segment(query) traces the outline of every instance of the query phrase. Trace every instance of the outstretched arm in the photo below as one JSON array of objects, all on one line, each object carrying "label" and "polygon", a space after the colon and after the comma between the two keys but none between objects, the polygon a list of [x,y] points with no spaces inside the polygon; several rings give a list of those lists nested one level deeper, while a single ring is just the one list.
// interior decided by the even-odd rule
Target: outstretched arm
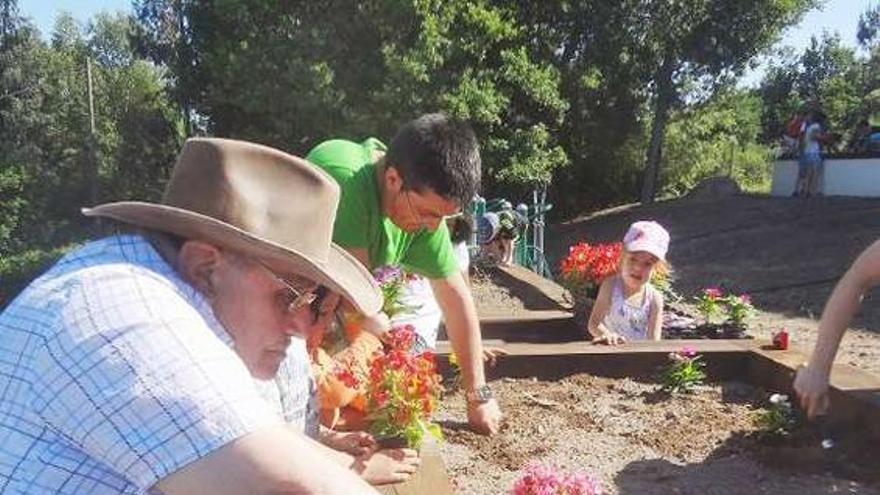
[{"label": "outstretched arm", "polygon": [[827,406],[827,392],[832,365],[844,332],[860,305],[863,295],[870,289],[880,283],[880,240],[871,245],[858,257],[835,287],[824,309],[818,329],[818,339],[808,364],[798,372],[794,385],[795,391],[800,398],[801,404],[811,418],[822,413]]}]

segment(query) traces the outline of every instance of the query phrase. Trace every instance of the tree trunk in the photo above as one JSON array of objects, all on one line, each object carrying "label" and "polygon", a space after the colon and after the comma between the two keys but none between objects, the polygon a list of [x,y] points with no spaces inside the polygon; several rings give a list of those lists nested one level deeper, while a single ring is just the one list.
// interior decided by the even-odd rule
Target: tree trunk
[{"label": "tree trunk", "polygon": [[656,193],[659,176],[663,138],[670,108],[675,96],[675,89],[673,85],[672,76],[674,64],[673,57],[667,57],[663,64],[657,73],[656,82],[658,92],[656,102],[650,142],[647,153],[642,189],[641,204],[648,204],[653,203]]}]

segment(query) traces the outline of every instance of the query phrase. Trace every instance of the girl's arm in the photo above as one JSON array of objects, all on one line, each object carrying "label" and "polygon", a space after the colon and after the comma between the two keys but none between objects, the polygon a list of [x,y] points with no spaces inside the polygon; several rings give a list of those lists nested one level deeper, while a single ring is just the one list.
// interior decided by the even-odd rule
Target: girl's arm
[{"label": "girl's arm", "polygon": [[653,292],[654,296],[650,304],[650,312],[648,322],[647,335],[649,340],[653,340],[658,341],[662,339],[662,330],[664,303],[663,295],[659,291],[655,290]]},{"label": "girl's arm", "polygon": [[609,312],[611,304],[612,277],[608,277],[601,285],[589,319],[587,329],[589,333],[593,338],[594,342],[604,341],[609,344],[615,344],[623,341],[622,337],[607,329],[602,322]]}]

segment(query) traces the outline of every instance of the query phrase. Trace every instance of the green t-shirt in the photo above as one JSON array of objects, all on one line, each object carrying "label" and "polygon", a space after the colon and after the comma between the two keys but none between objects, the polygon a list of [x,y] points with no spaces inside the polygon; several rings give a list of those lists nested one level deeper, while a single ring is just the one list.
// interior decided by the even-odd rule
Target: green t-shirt
[{"label": "green t-shirt", "polygon": [[374,157],[375,151],[385,151],[386,146],[372,137],[360,144],[342,139],[326,141],[313,148],[307,155],[307,160],[321,167],[340,184],[341,195],[334,226],[333,241],[345,248],[368,248],[371,269],[387,265],[399,265],[409,271],[431,278],[443,278],[457,271],[458,267],[445,222],[440,222],[439,228],[434,231],[423,230],[413,233],[405,232],[384,215],[381,209]]}]

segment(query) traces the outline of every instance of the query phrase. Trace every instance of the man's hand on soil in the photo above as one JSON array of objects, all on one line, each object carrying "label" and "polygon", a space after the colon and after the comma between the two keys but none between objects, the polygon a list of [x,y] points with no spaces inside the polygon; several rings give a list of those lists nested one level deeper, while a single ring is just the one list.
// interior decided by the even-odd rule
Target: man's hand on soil
[{"label": "man's hand on soil", "polygon": [[490,367],[494,367],[496,363],[498,356],[504,356],[508,354],[505,350],[499,348],[491,347],[483,347],[483,359],[484,363]]},{"label": "man's hand on soil", "polygon": [[503,417],[497,402],[494,398],[484,403],[474,402],[468,402],[468,420],[471,427],[476,433],[492,435],[498,432],[500,428]]}]

